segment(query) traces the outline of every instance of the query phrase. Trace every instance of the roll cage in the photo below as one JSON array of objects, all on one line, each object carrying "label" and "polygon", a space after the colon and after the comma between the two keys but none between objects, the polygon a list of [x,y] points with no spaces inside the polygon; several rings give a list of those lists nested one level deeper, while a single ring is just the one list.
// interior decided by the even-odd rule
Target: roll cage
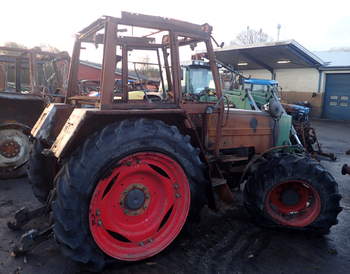
[{"label": "roll cage", "polygon": [[[167,18],[122,12],[121,17],[119,18],[107,16],[103,16],[82,30],[77,34],[72,56],[72,60],[69,73],[68,87],[66,95],[66,102],[79,102],[79,100],[97,100],[96,104],[100,109],[159,108],[183,108],[190,112],[198,113],[205,112],[207,104],[188,102],[182,97],[181,80],[181,70],[179,58],[179,47],[187,45],[193,45],[200,42],[204,42],[205,44],[210,66],[215,84],[216,95],[218,100],[222,97],[218,71],[216,66],[213,48],[211,40],[211,33],[212,27],[207,24],[199,25]],[[161,72],[161,85],[168,95],[167,98],[156,104],[148,102],[141,102],[128,99],[128,53],[133,50],[145,50],[156,51],[158,60],[159,71],[165,70],[165,78],[164,80]],[[78,67],[82,43],[91,43],[95,45],[103,44],[103,54],[101,79],[101,94],[99,98],[87,98],[79,94],[78,81]],[[114,91],[115,79],[114,74],[117,62],[121,61],[122,73],[122,94],[115,101]],[[149,29],[149,33],[141,35],[124,36],[125,27]],[[162,35],[161,42],[155,39]],[[164,83],[166,79],[167,87]],[[117,55],[118,50],[121,54]]]}]

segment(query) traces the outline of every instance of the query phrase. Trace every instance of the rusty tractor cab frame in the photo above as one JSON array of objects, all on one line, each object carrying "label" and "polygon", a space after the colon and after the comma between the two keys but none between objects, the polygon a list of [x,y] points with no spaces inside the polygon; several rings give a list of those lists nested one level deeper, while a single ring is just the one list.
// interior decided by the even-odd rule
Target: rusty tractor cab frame
[{"label": "rusty tractor cab frame", "polygon": [[[28,175],[37,198],[46,204],[45,208],[52,208],[54,224],[41,233],[35,232],[24,235],[20,251],[27,251],[28,241],[47,236],[52,227],[57,240],[74,260],[86,263],[95,269],[101,269],[111,257],[119,260],[134,261],[145,259],[159,253],[173,241],[186,223],[197,221],[204,203],[215,209],[214,188],[223,202],[230,203],[234,200],[229,185],[231,180],[241,179],[245,183],[244,194],[246,208],[261,225],[299,229],[328,230],[335,222],[339,207],[339,200],[333,176],[324,176],[324,184],[329,184],[331,193],[321,193],[318,185],[319,171],[326,172],[323,168],[305,156],[299,149],[292,146],[275,147],[275,124],[268,113],[260,111],[235,109],[227,103],[222,93],[218,70],[213,49],[211,33],[212,29],[208,24],[199,25],[166,18],[123,12],[120,18],[105,16],[97,20],[77,34],[69,73],[68,88],[64,104],[50,104],[44,111],[32,130],[35,149],[29,167]],[[159,102],[129,100],[128,95],[128,51],[137,50],[157,50],[159,70],[165,69],[165,79],[161,79],[163,90],[166,96]],[[189,96],[181,87],[180,47],[193,45],[204,42],[216,90],[205,89],[194,96]],[[79,60],[83,43],[103,44],[103,56],[100,97],[80,96],[77,79]],[[122,63],[122,94],[115,93],[114,71],[119,58]],[[123,36],[126,27],[148,29],[149,33],[140,37]],[[21,226],[30,214],[19,212],[14,225]],[[193,98],[209,94],[217,96],[212,102],[202,102]],[[332,212],[321,212],[321,203],[326,199]],[[162,35],[161,44],[152,37]],[[119,46],[121,53],[121,59],[116,53]],[[286,179],[286,168],[291,171]],[[264,180],[268,174],[270,179]]]},{"label": "rusty tractor cab frame", "polygon": [[[68,53],[54,53],[46,52],[35,49],[22,49],[7,47],[0,47],[0,153],[0,178],[4,179],[8,178],[21,176],[25,174],[30,149],[29,138],[30,131],[44,109],[47,103],[54,97],[61,96],[58,89],[50,93],[48,87],[40,85],[40,75],[42,82],[48,79],[56,81],[56,85],[62,90],[64,87],[65,76],[61,73],[64,67],[68,67],[69,57]],[[14,84],[12,89],[9,87],[8,80],[9,73],[14,66]],[[23,88],[23,83],[24,70],[28,70],[29,84],[29,88]],[[51,70],[54,72],[50,75],[44,75],[46,63],[52,65]],[[42,74],[39,73],[39,67],[42,67]]]},{"label": "rusty tractor cab frame", "polygon": [[[123,115],[133,115],[140,116],[140,110],[146,110],[141,115],[157,115],[166,114],[172,116],[180,115],[182,120],[187,122],[186,127],[191,128],[189,115],[204,115],[208,121],[208,113],[218,113],[218,122],[216,128],[217,133],[215,143],[211,145],[214,151],[215,155],[219,155],[221,132],[221,125],[224,114],[224,107],[220,82],[211,39],[211,28],[208,24],[198,25],[171,19],[123,12],[121,18],[103,16],[77,34],[72,56],[69,74],[68,87],[65,100],[66,105],[52,105],[45,111],[50,113],[50,108],[54,110],[56,119],[61,121],[71,114],[74,105],[78,107],[85,104],[95,105],[98,109],[75,110],[85,114],[88,121],[91,116],[103,117],[117,115],[123,119]],[[128,99],[128,51],[136,49],[157,51],[158,63],[161,71],[161,55],[163,56],[165,73],[168,84],[168,88],[174,99],[155,103]],[[218,102],[199,103],[187,102],[182,99],[179,54],[178,47],[192,44],[204,41],[207,49],[209,61],[213,74]],[[103,44],[104,48],[101,79],[101,93],[100,97],[81,96],[78,85],[78,73],[80,53],[83,43]],[[59,136],[55,135],[60,131],[63,124],[59,122],[60,126],[55,129],[55,133],[46,132],[54,129],[48,126],[42,127],[43,121],[39,120],[32,132],[33,136],[42,138],[41,133],[45,131],[50,141],[56,140],[51,149],[56,158],[60,158],[69,150],[71,146],[75,147],[74,140],[76,132],[70,135],[64,129]],[[119,100],[114,100],[114,70],[117,62],[120,57],[116,55],[116,46],[121,46],[122,75],[123,91]],[[120,35],[125,29],[118,29],[118,25],[122,25],[155,29],[156,31],[142,37],[124,37]],[[164,32],[168,34],[163,36],[162,43],[158,44],[154,43],[154,39],[148,36]],[[75,118],[74,123],[79,128],[84,126],[82,120],[78,121]],[[96,130],[96,126],[101,127],[100,119],[97,125],[89,125],[91,129]],[[163,77],[161,80],[163,89],[165,85]],[[60,119],[58,113],[65,113]],[[97,33],[104,29],[105,34]],[[168,55],[170,55],[171,66],[169,64]],[[77,117],[73,113],[70,118]],[[185,38],[180,40],[180,36]]]},{"label": "rusty tractor cab frame", "polygon": [[[21,93],[22,89],[22,79],[23,75],[22,71],[27,68],[29,71],[28,75],[29,77],[29,83],[30,89],[25,91],[30,94],[43,95],[46,91],[42,88],[48,88],[45,86],[41,86],[39,77],[43,78],[42,81],[46,81],[49,78],[54,78],[57,82],[57,88],[61,90],[66,89],[66,84],[65,82],[67,77],[62,70],[58,66],[58,62],[64,62],[67,67],[69,63],[70,58],[67,52],[62,52],[56,53],[44,51],[35,48],[31,49],[26,49],[7,47],[0,47],[0,64],[14,64],[15,84],[14,82],[15,92]],[[42,69],[42,73],[39,72],[39,68],[48,63],[51,63],[53,68],[53,75],[45,75],[44,69]],[[6,75],[1,77],[0,91],[6,90],[7,83]],[[3,66],[2,75],[7,73],[6,72]],[[54,91],[50,92],[54,94]]]}]

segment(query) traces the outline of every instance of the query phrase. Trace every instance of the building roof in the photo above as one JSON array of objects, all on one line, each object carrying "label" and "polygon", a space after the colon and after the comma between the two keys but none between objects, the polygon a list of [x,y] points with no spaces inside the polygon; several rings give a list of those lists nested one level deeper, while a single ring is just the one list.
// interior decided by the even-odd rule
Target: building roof
[{"label": "building roof", "polygon": [[[102,65],[98,63],[95,63],[90,61],[84,60],[80,60],[80,64],[84,65],[100,70],[102,70]],[[148,76],[147,78],[145,75],[138,73],[138,76],[135,72],[129,71],[129,78],[131,78],[135,80],[148,80]],[[116,68],[115,73],[121,75],[122,73],[121,69]]]},{"label": "building roof", "polygon": [[306,68],[313,67],[317,68],[323,66],[324,62],[316,55],[302,46],[294,40],[289,40],[287,41],[271,42],[252,45],[240,46],[233,46],[215,50],[216,58],[223,63],[232,65],[236,70],[262,69],[266,69],[272,72],[274,69],[289,68]]},{"label": "building roof", "polygon": [[331,50],[327,51],[321,51],[313,52],[323,60],[324,60],[325,64],[326,65],[321,68],[324,69],[345,68],[349,68],[350,66],[350,50]]}]

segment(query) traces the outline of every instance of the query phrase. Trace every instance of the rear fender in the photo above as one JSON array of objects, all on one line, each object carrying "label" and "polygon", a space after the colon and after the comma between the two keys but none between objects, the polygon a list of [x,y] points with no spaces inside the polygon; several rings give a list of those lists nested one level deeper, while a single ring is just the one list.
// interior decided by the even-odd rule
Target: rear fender
[{"label": "rear fender", "polygon": [[159,109],[155,109],[147,111],[141,111],[136,109],[122,110],[102,110],[91,108],[80,109],[76,108],[71,113],[68,120],[65,123],[51,147],[51,151],[56,158],[63,158],[67,156],[83,143],[86,138],[95,132],[102,129],[109,124],[127,119],[147,118],[150,119],[161,120],[169,124],[177,126],[183,134],[189,134],[190,129],[187,128],[185,123],[186,117],[185,112],[181,109],[173,109],[169,110]]},{"label": "rear fender", "polygon": [[33,137],[44,141],[48,144],[52,144],[58,135],[72,112],[74,108],[72,105],[64,104],[54,103],[48,105],[44,110],[34,126],[31,132]]}]

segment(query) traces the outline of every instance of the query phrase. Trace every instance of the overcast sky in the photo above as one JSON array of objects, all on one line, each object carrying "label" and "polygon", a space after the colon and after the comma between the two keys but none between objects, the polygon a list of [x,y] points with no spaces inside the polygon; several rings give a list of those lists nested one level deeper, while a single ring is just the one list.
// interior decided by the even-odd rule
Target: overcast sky
[{"label": "overcast sky", "polygon": [[255,29],[261,28],[275,39],[277,34],[277,25],[281,24],[280,40],[294,39],[311,51],[324,50],[335,47],[350,47],[350,2],[341,0],[324,1],[304,0],[275,1],[271,0],[212,1],[178,0],[174,1],[164,0],[145,0],[141,1],[135,0],[59,0],[55,1],[47,0],[11,0],[7,1],[1,0],[0,31],[0,45],[8,41],[14,41],[32,47],[45,43],[70,52],[73,46],[74,34],[102,15],[120,16],[120,11],[128,11],[174,18],[200,24],[207,22],[214,27],[213,36],[219,41],[229,42],[234,39],[237,34],[248,26]]}]

